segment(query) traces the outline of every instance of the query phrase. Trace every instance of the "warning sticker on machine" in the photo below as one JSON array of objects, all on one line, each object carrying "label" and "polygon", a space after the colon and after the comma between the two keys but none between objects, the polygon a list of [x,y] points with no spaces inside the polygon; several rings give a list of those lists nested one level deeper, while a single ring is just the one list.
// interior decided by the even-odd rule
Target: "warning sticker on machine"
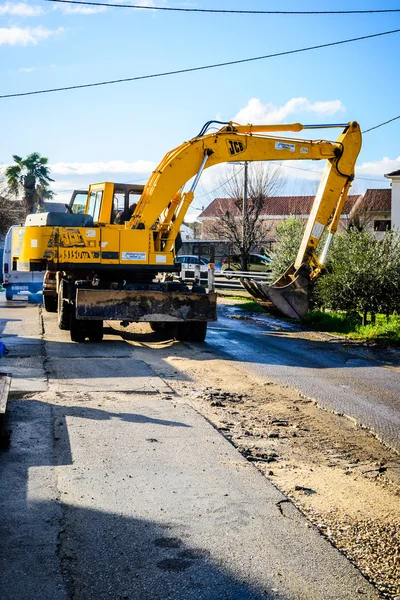
[{"label": "warning sticker on machine", "polygon": [[315,238],[320,238],[322,234],[324,229],[324,225],[318,222],[315,222],[314,226],[311,233],[311,236]]},{"label": "warning sticker on machine", "polygon": [[294,152],[295,150],[295,144],[292,144],[280,142],[276,142],[275,145],[275,149],[280,150],[289,150],[290,152]]},{"label": "warning sticker on machine", "polygon": [[145,252],[122,252],[122,260],[131,261],[146,261],[147,259],[147,253]]}]

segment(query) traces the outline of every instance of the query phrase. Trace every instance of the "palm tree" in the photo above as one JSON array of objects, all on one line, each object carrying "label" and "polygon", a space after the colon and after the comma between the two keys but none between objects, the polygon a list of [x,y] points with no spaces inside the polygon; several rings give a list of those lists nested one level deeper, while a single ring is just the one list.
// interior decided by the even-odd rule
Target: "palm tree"
[{"label": "palm tree", "polygon": [[27,214],[34,212],[46,198],[52,197],[52,192],[48,188],[51,181],[55,181],[50,176],[50,170],[47,164],[49,159],[41,156],[38,152],[34,152],[24,159],[17,155],[13,155],[15,164],[8,166],[5,172],[7,178],[9,190],[15,196],[22,196],[22,200],[25,212]]}]

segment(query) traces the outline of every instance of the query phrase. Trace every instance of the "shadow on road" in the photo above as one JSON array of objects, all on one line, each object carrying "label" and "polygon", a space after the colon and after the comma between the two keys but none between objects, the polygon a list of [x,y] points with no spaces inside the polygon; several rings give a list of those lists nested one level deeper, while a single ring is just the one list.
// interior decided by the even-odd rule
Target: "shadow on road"
[{"label": "shadow on road", "polygon": [[[93,419],[113,418],[119,415],[86,407],[65,407],[33,400],[13,400],[8,423],[13,432],[9,451],[0,453],[0,507],[2,517],[0,523],[0,597],[5,600],[67,600],[73,598],[77,600],[163,600],[169,598],[176,600],[265,600],[277,596],[270,590],[260,589],[257,585],[233,574],[204,548],[190,543],[190,533],[181,522],[171,523],[161,513],[158,521],[122,515],[118,510],[118,499],[115,511],[104,511],[91,507],[94,497],[82,495],[73,502],[57,500],[62,490],[57,487],[58,474],[53,470],[56,464],[58,471],[73,464],[67,427],[63,436],[58,434],[60,417],[74,416]],[[186,426],[181,423],[161,421],[157,424],[171,426]],[[127,421],[140,422],[135,415],[121,415]],[[71,485],[67,489],[71,492],[74,488],[73,469],[69,476]],[[133,480],[131,504],[134,513],[135,499]],[[157,423],[156,419],[145,418],[143,422]],[[119,490],[115,490],[115,498],[118,498]],[[96,498],[100,506],[102,498]],[[56,442],[54,447],[53,429]]]}]

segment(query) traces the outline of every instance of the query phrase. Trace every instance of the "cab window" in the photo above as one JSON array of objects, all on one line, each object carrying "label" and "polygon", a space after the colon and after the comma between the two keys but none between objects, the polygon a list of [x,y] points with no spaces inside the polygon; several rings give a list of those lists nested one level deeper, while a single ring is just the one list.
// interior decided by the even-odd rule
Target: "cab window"
[{"label": "cab window", "polygon": [[85,211],[86,204],[87,198],[87,193],[82,192],[75,195],[71,209],[72,213],[77,214],[83,214]]},{"label": "cab window", "polygon": [[87,213],[92,215],[94,222],[98,221],[100,212],[103,193],[102,189],[97,191],[92,191],[90,194],[88,208]]},{"label": "cab window", "polygon": [[117,192],[113,196],[113,203],[111,219],[111,223],[123,223],[125,220],[125,194]]}]

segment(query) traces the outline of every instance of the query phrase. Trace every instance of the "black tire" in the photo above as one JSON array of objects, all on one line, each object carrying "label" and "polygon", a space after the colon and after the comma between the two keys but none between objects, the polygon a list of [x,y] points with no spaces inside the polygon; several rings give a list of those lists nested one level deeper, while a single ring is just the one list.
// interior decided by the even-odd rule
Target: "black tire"
[{"label": "black tire", "polygon": [[162,322],[150,322],[149,325],[153,332],[157,332],[157,333],[163,330],[165,324]]},{"label": "black tire", "polygon": [[74,311],[72,308],[70,315],[70,335],[71,341],[78,343],[83,343],[86,337],[85,324],[85,320],[77,320],[74,313]]},{"label": "black tire", "polygon": [[175,337],[179,341],[205,342],[204,341],[206,337],[207,329],[207,321],[197,321],[189,322],[185,322],[179,323]]},{"label": "black tire", "polygon": [[68,299],[68,282],[65,280],[61,280],[59,289],[57,306],[58,318],[58,325],[59,329],[64,330],[69,330],[71,321],[71,305]]},{"label": "black tire", "polygon": [[177,325],[170,322],[150,322],[149,324],[153,332],[157,333],[164,339],[171,339],[175,337]]},{"label": "black tire", "polygon": [[100,343],[103,339],[103,320],[97,321],[87,321],[85,325],[86,332],[91,343]]},{"label": "black tire", "polygon": [[13,292],[11,288],[7,287],[6,288],[5,292],[6,294],[6,299],[7,301],[11,301],[13,298]]},{"label": "black tire", "polygon": [[43,295],[43,304],[46,311],[52,313],[57,312],[57,304],[58,300],[57,295]]}]

